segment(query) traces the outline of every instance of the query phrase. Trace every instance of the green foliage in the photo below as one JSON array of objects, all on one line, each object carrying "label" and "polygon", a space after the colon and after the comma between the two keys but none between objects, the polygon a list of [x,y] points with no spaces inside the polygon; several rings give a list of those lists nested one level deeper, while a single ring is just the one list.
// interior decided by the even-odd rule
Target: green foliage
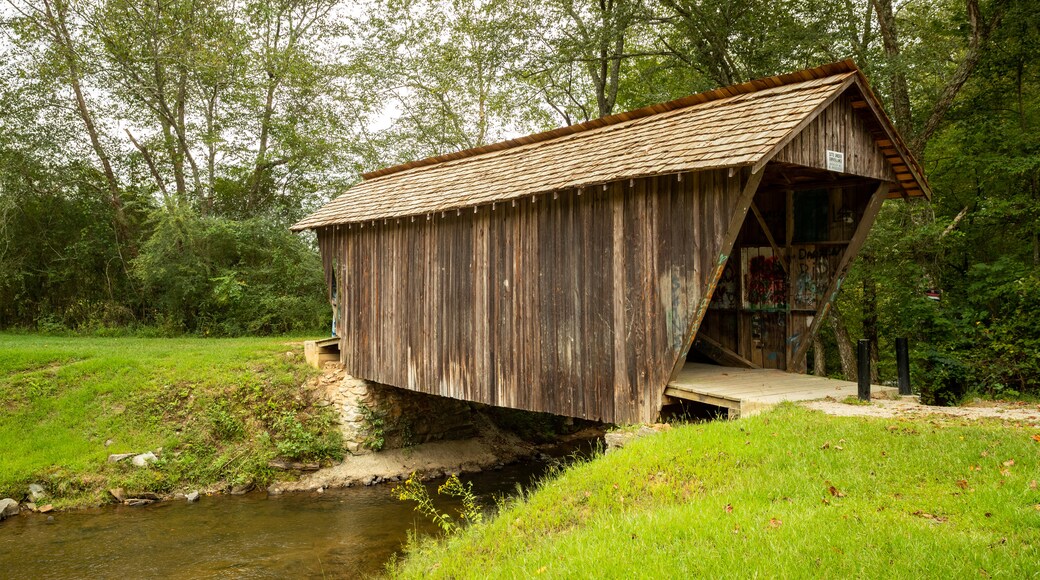
[{"label": "green foliage", "polygon": [[343,444],[341,435],[335,427],[332,412],[327,409],[315,416],[308,417],[305,424],[292,412],[283,412],[275,424],[273,435],[279,454],[290,459],[305,460],[338,460],[343,458]]},{"label": "green foliage", "polygon": [[152,236],[144,245],[134,265],[134,273],[151,304],[164,315],[163,324],[202,334],[226,335],[283,333],[322,327],[329,311],[324,295],[324,281],[317,256],[300,238],[279,226],[261,219],[241,220],[198,216],[191,212],[162,214]]},{"label": "green foliage", "polygon": [[[991,38],[992,46],[982,53],[975,76],[965,85],[944,126],[927,143],[922,158],[936,196],[930,205],[920,202],[889,204],[878,219],[863,254],[870,259],[857,261],[841,293],[841,310],[853,335],[861,326],[864,279],[874,279],[877,287],[882,381],[895,379],[893,338],[903,336],[911,337],[912,381],[929,401],[952,403],[964,396],[1015,397],[1040,395],[1040,330],[1040,132],[1040,64],[1036,57],[1040,39],[1040,18],[1026,2],[1008,2],[1004,19]],[[945,21],[963,22],[964,15],[946,11],[942,5],[922,6],[907,14],[917,28],[931,19],[935,45],[911,48],[916,52],[927,53],[956,45],[966,29],[940,25]],[[919,98],[938,88],[943,68],[952,65],[936,63],[935,68],[917,77],[932,84],[923,86]],[[925,289],[941,290],[940,302],[924,298]]]},{"label": "green foliage", "polygon": [[965,396],[967,388],[967,370],[965,365],[958,359],[936,352],[928,354],[925,362],[926,378],[927,382],[920,389],[920,401],[926,405],[952,406],[959,404]]},{"label": "green foliage", "polygon": [[460,499],[461,505],[457,510],[457,521],[449,514],[442,512],[435,507],[426,486],[414,471],[407,480],[393,490],[400,501],[416,501],[415,510],[427,517],[437,525],[444,533],[449,535],[459,533],[466,524],[480,524],[483,520],[483,512],[476,496],[472,489],[472,482],[462,483],[458,476],[453,473],[437,490],[437,494]]},{"label": "green foliage", "polygon": [[1001,258],[994,265],[976,264],[971,268],[969,290],[972,296],[974,327],[965,357],[971,368],[973,382],[989,395],[1014,397],[1027,392],[1035,395],[1040,393],[1040,289],[1040,268],[1023,268],[1021,264]]},{"label": "green foliage", "polygon": [[[893,378],[892,338],[910,336],[915,383],[928,388],[948,382],[941,357],[963,364],[967,391],[992,396],[1038,395],[1037,281],[1040,264],[1040,15],[1029,0],[900,3],[889,0],[688,0],[584,2],[550,0],[466,2],[461,0],[372,0],[360,11],[341,11],[332,0],[154,3],[144,8],[126,0],[75,0],[38,11],[33,0],[12,0],[12,15],[0,24],[8,41],[0,52],[0,328],[25,327],[50,332],[234,335],[328,328],[328,306],[313,243],[285,232],[286,226],[354,181],[360,171],[578,122],[736,82],[851,57],[858,62],[921,162],[935,192],[933,203],[888,203],[864,253],[844,285],[840,309],[853,336],[864,331],[863,320],[878,318],[881,379]],[[877,312],[864,312],[864,283],[877,293]],[[923,297],[925,289],[943,290],[938,305]],[[883,39],[884,23],[897,38]]]},{"label": "green foliage", "polygon": [[61,167],[64,179],[42,161],[7,147],[0,137],[0,328],[37,321],[43,331],[62,331],[71,327],[100,328],[133,323],[137,292],[125,271],[127,265],[114,241],[108,205],[95,195],[96,179],[88,168],[77,165]]},{"label": "green foliage", "polygon": [[367,448],[374,451],[378,451],[382,450],[386,442],[386,429],[387,425],[386,414],[380,410],[374,409],[366,404],[362,403],[357,406],[363,420],[363,429],[366,434],[365,440],[363,444]]},{"label": "green foliage", "polygon": [[144,6],[122,0],[60,2],[44,10],[33,0],[15,0],[0,25],[7,40],[0,48],[0,278],[0,329],[15,326],[104,334],[121,327],[158,328],[157,333],[243,334],[326,327],[327,307],[320,309],[323,283],[313,247],[283,230],[356,173],[354,147],[344,124],[364,109],[363,100],[335,81],[341,69],[333,43],[339,29],[330,19],[331,2],[170,2]]},{"label": "green foliage", "polygon": [[245,434],[245,428],[239,418],[235,415],[227,401],[216,401],[207,409],[207,417],[210,423],[210,428],[216,441],[236,441],[241,439]]}]

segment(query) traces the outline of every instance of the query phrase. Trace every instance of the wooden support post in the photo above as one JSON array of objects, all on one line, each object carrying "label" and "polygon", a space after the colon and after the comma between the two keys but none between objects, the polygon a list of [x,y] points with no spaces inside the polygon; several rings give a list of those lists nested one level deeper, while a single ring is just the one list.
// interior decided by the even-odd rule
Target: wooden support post
[{"label": "wooden support post", "polygon": [[900,395],[908,395],[912,394],[910,383],[908,348],[908,339],[904,337],[896,338],[895,344],[896,352],[896,359],[898,374],[898,386]]},{"label": "wooden support post", "polygon": [[793,357],[794,364],[787,369],[794,372],[805,372],[804,356],[812,342],[811,337],[818,331],[819,327],[829,311],[852,260],[864,243],[871,227],[888,193],[890,185],[888,182],[882,182],[872,196],[862,216],[854,234],[843,254],[825,293],[823,296],[808,330],[800,339]]},{"label": "wooden support post", "polygon": [[858,398],[862,401],[870,401],[871,397],[870,388],[870,362],[870,341],[866,339],[860,339],[858,343]]},{"label": "wooden support post", "polygon": [[790,273],[790,269],[786,253],[780,247],[776,241],[762,214],[752,200],[750,208],[757,220],[768,242],[771,246],[776,256],[779,260],[786,273]]},{"label": "wooden support post", "polygon": [[[792,370],[801,366],[793,359],[796,352],[794,347],[795,333],[793,322],[794,318],[792,312],[796,273],[789,267],[787,267],[787,288],[785,320],[785,353],[784,370]],[[785,200],[785,245],[784,249],[788,260],[793,260],[794,254],[792,247],[794,235],[794,189],[788,189],[784,192]]]}]

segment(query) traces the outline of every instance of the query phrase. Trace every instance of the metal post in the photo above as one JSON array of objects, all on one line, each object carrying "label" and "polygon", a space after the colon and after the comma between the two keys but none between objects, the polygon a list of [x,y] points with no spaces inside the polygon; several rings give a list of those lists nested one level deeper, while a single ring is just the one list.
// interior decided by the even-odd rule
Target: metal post
[{"label": "metal post", "polygon": [[896,338],[895,344],[896,352],[896,361],[898,373],[898,386],[900,395],[911,395],[908,347],[908,338]]},{"label": "metal post", "polygon": [[858,341],[858,396],[861,401],[870,401],[871,397],[870,372],[870,341],[867,339],[862,339]]}]

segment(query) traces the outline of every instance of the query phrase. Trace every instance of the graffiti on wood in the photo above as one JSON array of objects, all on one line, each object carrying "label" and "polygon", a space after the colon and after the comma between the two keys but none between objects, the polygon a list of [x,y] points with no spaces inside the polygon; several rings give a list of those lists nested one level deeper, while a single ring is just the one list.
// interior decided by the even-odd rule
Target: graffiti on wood
[{"label": "graffiti on wood", "polygon": [[792,272],[792,308],[798,310],[816,310],[841,257],[844,247],[840,246],[803,246],[795,249],[792,256],[791,266]]},{"label": "graffiti on wood", "polygon": [[737,265],[735,260],[729,260],[726,265],[715,288],[711,303],[709,308],[729,310],[736,309],[738,305],[738,278]]},{"label": "graffiti on wood", "polygon": [[771,247],[741,248],[742,271],[744,275],[744,280],[742,301],[744,309],[759,309],[770,310],[786,308],[787,300],[787,287],[786,272],[779,257],[775,256]]}]

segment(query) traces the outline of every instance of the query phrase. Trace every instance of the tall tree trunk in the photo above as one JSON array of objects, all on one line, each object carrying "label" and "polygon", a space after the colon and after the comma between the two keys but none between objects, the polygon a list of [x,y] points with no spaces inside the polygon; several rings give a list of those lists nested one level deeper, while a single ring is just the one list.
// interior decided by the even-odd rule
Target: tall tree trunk
[{"label": "tall tree trunk", "polygon": [[818,332],[812,337],[813,359],[813,375],[818,376],[826,376],[826,353],[823,342]]},{"label": "tall tree trunk", "polygon": [[630,23],[630,15],[624,12],[632,8],[621,4],[629,0],[600,0],[597,4],[599,25],[588,26],[578,11],[569,4],[566,9],[568,14],[574,22],[580,42],[590,54],[585,63],[586,70],[593,85],[600,117],[610,115],[616,103],[618,90],[621,61],[624,57],[625,36]]},{"label": "tall tree trunk", "polygon": [[974,71],[980,59],[983,47],[992,32],[1000,23],[1007,8],[1005,2],[996,2],[989,20],[984,22],[980,10],[978,0],[966,0],[967,15],[972,30],[966,53],[953,75],[943,88],[922,129],[913,139],[911,145],[915,152],[920,153],[929,139],[939,127],[946,114],[952,106],[957,95]]},{"label": "tall tree trunk", "polygon": [[164,180],[150,151],[134,137],[129,128],[123,128],[126,134],[134,146],[141,154],[147,165],[152,176],[155,181],[157,186],[162,194],[164,202],[169,204],[169,195]]},{"label": "tall tree trunk", "polygon": [[1005,2],[996,2],[988,21],[983,21],[978,0],[966,0],[966,11],[971,29],[967,50],[952,77],[948,80],[928,115],[920,132],[914,134],[907,82],[900,60],[901,51],[897,25],[893,9],[893,0],[871,0],[877,13],[884,49],[892,70],[889,80],[891,93],[893,120],[898,130],[907,137],[913,151],[919,155],[929,139],[939,127],[954,102],[957,95],[974,71],[980,59],[983,46],[1002,19],[1007,7]]},{"label": "tall tree trunk", "polygon": [[910,104],[908,83],[900,61],[901,52],[896,21],[893,9],[893,0],[872,0],[878,19],[884,49],[891,72],[889,76],[889,87],[891,95],[893,118],[895,124],[900,133],[904,135],[909,135],[912,129]]},{"label": "tall tree trunk", "polygon": [[206,158],[208,183],[200,209],[202,215],[208,215],[213,209],[216,178],[216,159],[218,152],[218,138],[216,126],[216,113],[219,91],[215,85],[208,97],[206,110],[207,142],[207,153]]},{"label": "tall tree trunk", "polygon": [[624,23],[618,22],[617,17],[613,13],[616,9],[614,0],[601,0],[600,5],[602,16],[601,20],[603,29],[600,47],[600,76],[597,80],[597,100],[601,116],[610,115],[616,103],[618,89],[620,65],[624,50],[625,38]]},{"label": "tall tree trunk", "polygon": [[[173,133],[173,128],[167,117],[162,116],[160,120],[162,128],[163,142],[165,146],[167,155],[169,156],[174,177],[177,203],[181,203],[187,201],[187,186],[184,169],[184,160],[181,154],[181,149],[178,145]],[[160,99],[163,98],[160,93]]]},{"label": "tall tree trunk", "polygon": [[[95,122],[93,113],[86,100],[82,84],[82,73],[73,40],[68,28],[68,7],[65,2],[59,1],[43,0],[44,10],[37,12],[42,18],[41,27],[51,39],[57,52],[61,56],[65,71],[68,75],[68,83],[74,95],[77,113],[84,124],[93,150],[100,162],[108,191],[108,202],[112,210],[112,219],[117,241],[126,248],[131,258],[139,253],[130,230],[129,221],[126,215],[118,180],[114,173],[110,157],[102,142]],[[123,259],[125,269],[127,260]]]},{"label": "tall tree trunk", "polygon": [[856,356],[846,327],[842,316],[835,303],[830,310],[828,317],[829,322],[834,333],[839,353],[843,374],[847,380],[853,381],[857,380],[857,371]]},{"label": "tall tree trunk", "polygon": [[264,106],[260,118],[260,128],[258,148],[253,170],[248,181],[250,193],[246,205],[251,212],[259,203],[260,192],[268,166],[267,160],[272,119],[273,119],[275,97],[279,87],[281,78],[280,73],[276,71],[276,53],[281,49],[282,27],[281,15],[279,14],[272,26],[269,21],[265,34],[265,67],[266,81]]},{"label": "tall tree trunk", "polygon": [[715,5],[702,7],[699,3],[684,3],[673,0],[662,0],[664,5],[672,10],[684,21],[689,29],[696,32],[695,37],[701,53],[701,63],[694,64],[694,60],[683,57],[679,52],[669,46],[669,50],[685,62],[700,69],[719,86],[727,86],[735,84],[738,76],[738,67],[731,56],[729,29],[715,25],[712,18],[704,10],[712,11]]},{"label": "tall tree trunk", "polygon": [[186,116],[188,72],[187,67],[181,65],[178,69],[178,83],[176,95],[176,122],[175,127],[180,151],[183,158],[187,160],[191,169],[193,184],[195,189],[194,195],[198,200],[204,193],[199,168],[195,160],[188,142]]}]

